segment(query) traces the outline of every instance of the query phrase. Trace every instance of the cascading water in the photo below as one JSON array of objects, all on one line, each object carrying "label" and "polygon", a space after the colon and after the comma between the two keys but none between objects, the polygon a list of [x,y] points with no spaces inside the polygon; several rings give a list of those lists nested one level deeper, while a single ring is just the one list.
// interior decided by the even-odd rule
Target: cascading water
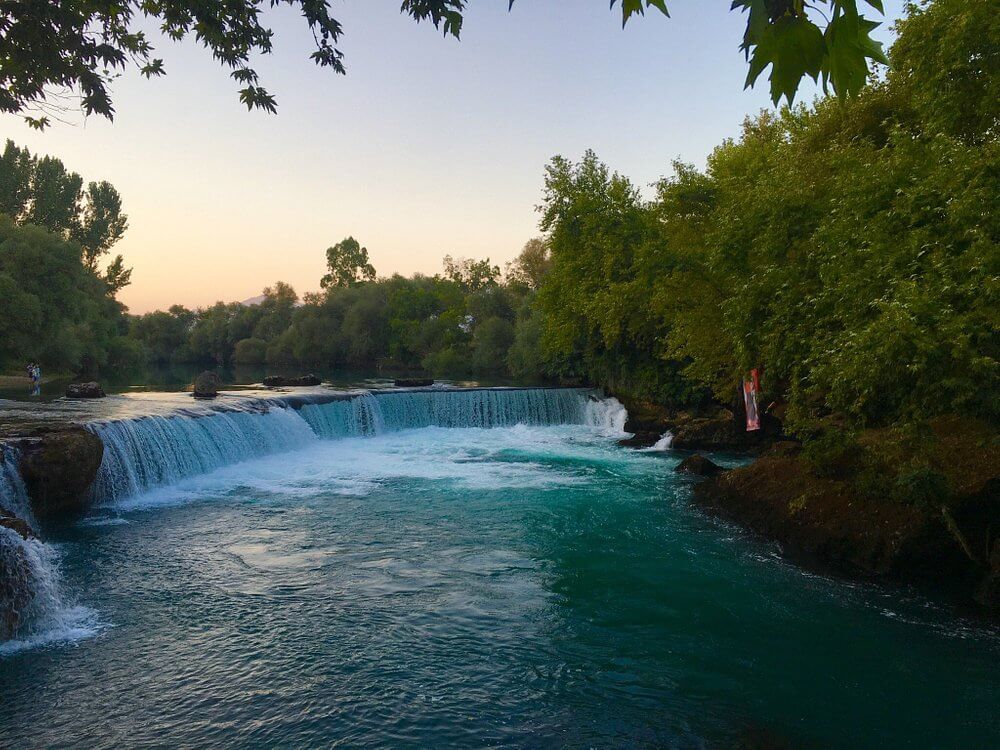
[{"label": "cascading water", "polygon": [[[84,610],[67,608],[62,601],[59,583],[60,577],[57,550],[31,535],[26,540],[17,528],[0,525],[0,654],[11,649],[10,639],[26,637],[35,641],[53,639],[78,625],[75,620]],[[9,520],[13,517],[34,526],[27,492],[19,472],[17,451],[9,446],[0,446],[0,514]]]},{"label": "cascading water", "polygon": [[[598,402],[590,400],[590,395],[583,391],[566,389],[478,389],[474,390],[436,390],[389,392],[363,395],[353,399],[323,404],[309,404],[302,407],[301,414],[318,436],[326,438],[369,435],[386,432],[435,426],[449,428],[491,428],[512,426],[516,424],[534,425],[589,424],[604,427],[603,422],[591,420],[591,406]],[[594,420],[602,420],[603,416],[595,413]]]},{"label": "cascading water", "polygon": [[26,489],[20,475],[18,467],[18,453],[14,448],[4,445],[0,445],[0,508],[18,517],[30,522],[31,520],[30,506]]},{"label": "cascading water", "polygon": [[498,389],[388,391],[335,397],[306,395],[226,407],[207,414],[184,413],[89,424],[105,445],[104,457],[93,488],[97,502],[112,502],[233,463],[276,452],[300,448],[316,440],[366,436],[431,426],[453,428],[494,428],[523,424],[532,426],[577,424],[595,427],[608,436],[622,434],[627,413],[616,399],[599,398],[594,392],[582,389]]},{"label": "cascading water", "polygon": [[653,445],[643,450],[649,452],[665,452],[670,450],[674,438],[674,434],[668,431],[661,436]]},{"label": "cascading water", "polygon": [[202,416],[179,414],[169,417],[155,416],[93,424],[88,427],[100,437],[105,446],[104,457],[92,490],[99,501],[114,500],[130,496],[153,487],[172,483],[180,479],[253,457],[300,447],[318,438],[294,409],[280,405],[263,411],[259,408],[229,409]]}]

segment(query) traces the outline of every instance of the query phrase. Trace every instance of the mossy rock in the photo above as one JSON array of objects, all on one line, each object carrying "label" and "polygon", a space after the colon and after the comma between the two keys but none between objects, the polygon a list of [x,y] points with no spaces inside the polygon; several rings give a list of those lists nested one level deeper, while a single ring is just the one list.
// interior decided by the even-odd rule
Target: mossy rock
[{"label": "mossy rock", "polygon": [[90,488],[102,461],[105,446],[98,436],[79,425],[50,425],[38,429],[21,441],[21,455],[20,470],[30,498],[33,512],[38,519],[45,520],[77,515],[86,510],[90,499]]},{"label": "mossy rock", "polygon": [[222,385],[221,379],[215,372],[209,371],[205,371],[196,377],[193,386],[193,394],[195,398],[206,399],[215,398]]}]

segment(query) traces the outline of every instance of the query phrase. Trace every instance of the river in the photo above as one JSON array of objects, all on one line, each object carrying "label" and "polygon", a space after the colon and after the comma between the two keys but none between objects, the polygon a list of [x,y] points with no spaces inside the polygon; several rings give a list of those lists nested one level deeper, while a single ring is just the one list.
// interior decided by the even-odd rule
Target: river
[{"label": "river", "polygon": [[916,594],[831,580],[783,563],[776,550],[698,512],[689,505],[691,481],[672,471],[682,457],[669,451],[635,451],[618,447],[624,416],[618,404],[583,390],[422,391],[331,400],[317,389],[264,407],[246,395],[193,409],[181,395],[112,398],[74,413],[103,438],[106,448],[95,509],[81,521],[50,532],[39,549],[56,577],[43,612],[16,639],[0,644],[0,747],[240,746],[499,747],[726,747],[759,737],[794,747],[1000,747],[1000,635],[989,627],[962,621]]}]

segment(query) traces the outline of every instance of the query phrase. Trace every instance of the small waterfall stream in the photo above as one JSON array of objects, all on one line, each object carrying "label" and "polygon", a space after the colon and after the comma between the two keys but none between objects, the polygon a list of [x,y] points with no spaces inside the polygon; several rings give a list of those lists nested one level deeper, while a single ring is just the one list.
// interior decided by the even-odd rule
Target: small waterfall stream
[{"label": "small waterfall stream", "polygon": [[[3,642],[11,638],[31,634],[37,626],[48,627],[65,609],[60,596],[58,554],[53,547],[36,538],[24,539],[17,530],[0,525],[0,652]],[[35,523],[26,489],[18,470],[19,458],[17,450],[9,446],[0,445],[0,509],[6,517],[12,515],[34,527]]]},{"label": "small waterfall stream", "polygon": [[0,445],[0,508],[31,523],[32,519],[27,492],[18,468],[18,454],[15,448],[5,445]]}]

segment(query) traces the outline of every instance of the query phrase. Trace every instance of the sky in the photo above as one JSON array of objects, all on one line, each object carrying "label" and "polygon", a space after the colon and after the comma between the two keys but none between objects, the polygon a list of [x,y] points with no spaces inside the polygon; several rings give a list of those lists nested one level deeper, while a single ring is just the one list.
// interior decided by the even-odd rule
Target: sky
[{"label": "sky", "polygon": [[[153,38],[168,75],[150,82],[129,71],[114,83],[115,121],[75,116],[38,134],[13,115],[0,115],[0,135],[36,152],[57,156],[87,180],[108,180],[121,192],[130,227],[116,248],[133,268],[132,284],[118,295],[134,314],[179,304],[194,307],[252,297],[277,279],[291,283],[299,293],[316,290],[325,269],[325,249],[351,234],[366,246],[379,275],[440,272],[442,256],[488,257],[500,265],[516,256],[526,241],[536,235],[545,164],[556,154],[577,160],[590,147],[610,166],[644,187],[670,172],[676,158],[702,167],[714,146],[738,133],[744,117],[770,107],[765,73],[754,90],[743,90],[747,64],[738,49],[746,20],[723,0],[673,0],[669,19],[654,11],[622,28],[620,10],[609,11],[606,0],[519,0],[508,13],[506,0],[480,0],[470,5],[460,42],[399,13],[399,0],[332,0],[332,13],[346,28],[341,44],[349,74],[340,76],[309,61],[313,41],[304,21],[289,7],[266,12],[264,19],[275,31],[274,53],[254,60],[263,85],[278,99],[278,115],[247,111],[237,98],[237,86],[194,40],[179,43]],[[890,22],[901,14],[902,0],[891,0],[879,39],[891,39]],[[816,92],[811,83],[800,90],[807,102]]]}]

